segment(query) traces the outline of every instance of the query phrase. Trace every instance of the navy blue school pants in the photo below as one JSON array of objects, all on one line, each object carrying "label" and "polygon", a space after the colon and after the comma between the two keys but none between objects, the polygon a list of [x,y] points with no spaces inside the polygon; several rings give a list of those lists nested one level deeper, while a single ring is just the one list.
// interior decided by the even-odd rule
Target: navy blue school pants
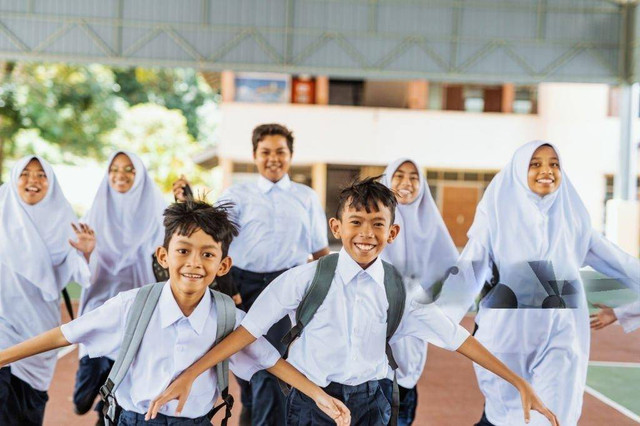
[{"label": "navy blue school pants", "polygon": [[12,374],[9,366],[0,369],[0,425],[5,426],[41,426],[43,422],[45,407],[48,397],[47,392],[36,390],[27,383]]},{"label": "navy blue school pants", "polygon": [[[80,359],[75,382],[73,397],[74,406],[76,413],[81,415],[87,413],[91,408],[99,392],[100,387],[106,382],[110,371],[114,363],[114,361],[106,357],[89,358],[89,356],[85,356]],[[95,409],[101,417],[103,403],[100,399],[96,405]]]},{"label": "navy blue school pants", "polygon": [[[285,398],[281,391],[277,378],[264,369],[254,374],[250,382],[237,378],[241,391],[241,400],[243,407],[251,412],[252,425],[261,426],[281,426],[285,417]],[[231,267],[231,277],[242,298],[242,309],[247,313],[266,286],[286,270],[269,273],[256,273],[235,267]],[[272,326],[265,336],[268,341],[283,355],[286,349],[281,340],[291,327],[290,318],[286,316]]]},{"label": "navy blue school pants", "polygon": [[120,426],[131,426],[154,425],[158,426],[162,425],[171,426],[181,426],[204,425],[211,425],[210,421],[205,415],[194,419],[168,416],[158,413],[155,419],[151,419],[145,422],[145,414],[122,410],[117,425]]},{"label": "navy blue school pants", "polygon": [[[410,388],[406,388],[399,386],[400,403],[398,417],[398,426],[408,426],[412,424],[415,418],[415,414],[417,406],[417,387]],[[393,381],[388,379],[382,379],[380,383],[384,393],[391,405],[392,403],[393,385]]]},{"label": "navy blue school pants", "polygon": [[[374,380],[355,386],[344,385],[337,383],[331,383],[324,389],[327,394],[342,401],[349,409],[351,413],[351,426],[373,426],[388,425],[391,415],[391,406],[384,394],[378,381]],[[320,410],[312,399],[293,388],[286,401],[286,410],[287,414],[286,425],[297,426],[336,425],[334,421]]]}]

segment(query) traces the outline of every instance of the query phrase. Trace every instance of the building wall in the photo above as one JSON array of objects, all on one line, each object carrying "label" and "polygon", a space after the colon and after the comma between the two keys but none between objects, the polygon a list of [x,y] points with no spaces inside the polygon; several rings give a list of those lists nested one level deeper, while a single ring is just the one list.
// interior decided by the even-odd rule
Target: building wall
[{"label": "building wall", "polygon": [[603,230],[605,187],[605,175],[615,173],[619,132],[619,119],[608,116],[608,86],[591,84],[540,84],[538,96],[538,115],[529,115],[494,113],[482,113],[311,105],[228,103],[222,104],[221,140],[218,153],[221,158],[239,162],[251,161],[251,131],[258,123],[279,122],[294,130],[296,140],[294,148],[294,164],[309,165],[318,163],[383,165],[400,156],[409,156],[428,168],[467,170],[499,170],[505,165],[516,148],[529,140],[542,139],[555,143],[560,148],[564,170],[578,190],[591,214],[593,225],[598,229]]}]

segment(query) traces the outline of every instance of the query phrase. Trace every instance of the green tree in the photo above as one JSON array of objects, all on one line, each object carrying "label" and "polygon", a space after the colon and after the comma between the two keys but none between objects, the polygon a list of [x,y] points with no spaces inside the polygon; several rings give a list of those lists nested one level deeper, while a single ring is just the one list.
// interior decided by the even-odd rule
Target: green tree
[{"label": "green tree", "polygon": [[58,64],[17,63],[5,65],[0,87],[0,177],[3,160],[7,157],[17,157],[27,153],[20,150],[23,145],[16,143],[15,137],[23,130],[35,130],[40,138],[56,146],[61,151],[78,156],[100,158],[104,155],[102,137],[104,133],[115,127],[118,111],[126,107],[118,97],[113,96],[115,81],[111,69],[100,65],[78,66]]},{"label": "green tree", "polygon": [[129,105],[133,106],[142,103],[153,103],[164,106],[169,109],[179,109],[186,119],[188,133],[196,140],[200,140],[202,135],[199,124],[198,109],[206,103],[217,100],[217,95],[194,69],[184,68],[171,69],[167,68],[158,69],[138,68],[124,68],[122,69],[114,69],[115,81],[118,88],[117,95],[122,97]]}]

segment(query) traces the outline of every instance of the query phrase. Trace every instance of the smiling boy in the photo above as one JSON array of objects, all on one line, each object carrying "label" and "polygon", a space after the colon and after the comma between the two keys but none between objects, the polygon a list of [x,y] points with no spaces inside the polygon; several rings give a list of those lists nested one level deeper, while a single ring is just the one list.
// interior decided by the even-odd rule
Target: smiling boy
[{"label": "smiling boy", "polygon": [[[120,386],[115,392],[117,403],[122,409],[119,424],[143,424],[152,399],[175,377],[210,349],[216,337],[217,310],[208,287],[215,277],[227,273],[233,263],[227,253],[230,242],[237,231],[235,225],[228,219],[225,209],[213,207],[203,202],[175,203],[164,211],[165,236],[163,246],[158,248],[156,254],[161,265],[169,270],[170,279],[164,286],[137,353]],[[74,343],[83,343],[91,357],[110,355],[115,356],[123,340],[125,325],[138,289],[120,293],[98,308],[61,327],[54,328],[36,337],[0,352],[0,367],[26,357]],[[338,402],[334,401],[281,358],[276,350],[262,337],[230,359],[230,366],[235,375],[248,379],[258,370],[267,368],[275,375],[310,395],[341,424],[348,423],[348,411]],[[167,404],[159,413],[160,424],[180,425],[210,423],[206,416],[216,400],[220,390],[216,386],[216,371],[212,369],[193,383],[193,397],[188,402]],[[244,315],[242,311],[236,309],[236,327]]]},{"label": "smiling boy", "polygon": [[[294,150],[294,139],[292,131],[279,124],[271,123],[257,126],[252,133],[253,159],[259,173],[257,180],[233,185],[220,196],[219,203],[234,203],[230,212],[233,221],[239,225],[240,231],[230,248],[230,256],[235,260],[230,275],[241,296],[243,310],[248,311],[262,291],[277,277],[287,269],[306,263],[310,255],[316,259],[329,253],[325,214],[315,193],[310,187],[291,181],[288,174]],[[261,371],[253,377],[251,384],[239,380],[243,410],[241,414],[241,424],[280,426],[284,420],[284,399],[277,380],[266,371]],[[284,347],[280,341],[290,327],[289,317],[280,317],[266,335],[267,340],[284,354]],[[174,194],[178,200],[184,199],[184,186],[188,184],[184,178],[174,183]]]},{"label": "smiling boy", "polygon": [[[370,178],[345,188],[340,194],[336,216],[330,220],[331,231],[343,244],[328,292],[315,314],[289,349],[288,361],[330,395],[344,402],[349,409],[354,425],[385,425],[390,421],[391,408],[378,383],[387,376],[390,367],[385,350],[389,304],[385,289],[385,268],[379,256],[386,245],[392,243],[400,230],[394,223],[396,199],[390,189]],[[186,401],[193,382],[205,371],[225,357],[246,346],[265,333],[273,323],[286,314],[294,314],[314,281],[319,261],[290,269],[276,279],[259,297],[238,328],[179,377],[151,405],[151,415],[164,404],[175,399]],[[461,327],[450,320],[434,305],[424,305],[408,298],[399,326],[389,341],[408,335],[459,352],[513,384],[521,392],[526,418],[531,407],[542,412],[554,423],[553,416],[539,400],[529,385],[494,357]],[[330,424],[331,420],[315,407],[312,401],[294,389],[287,398],[287,425],[317,425]]]}]

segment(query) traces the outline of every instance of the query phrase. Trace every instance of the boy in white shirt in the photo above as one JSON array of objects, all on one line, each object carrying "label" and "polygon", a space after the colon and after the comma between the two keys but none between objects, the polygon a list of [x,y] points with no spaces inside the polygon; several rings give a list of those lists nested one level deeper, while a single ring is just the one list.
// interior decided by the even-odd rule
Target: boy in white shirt
[{"label": "boy in white shirt", "polygon": [[[333,235],[342,240],[343,246],[338,258],[335,273],[325,299],[298,338],[290,347],[288,360],[327,393],[343,401],[349,409],[354,425],[381,425],[390,422],[391,408],[378,383],[388,375],[389,363],[385,353],[388,304],[384,281],[385,269],[379,256],[385,246],[393,241],[398,234],[399,226],[394,224],[396,200],[392,191],[372,178],[352,184],[341,192],[336,217],[329,220]],[[295,313],[313,280],[318,261],[294,268],[281,275],[260,295],[238,329],[189,368],[151,403],[151,417],[166,403],[177,398],[182,404],[186,401],[193,383],[204,371],[262,336],[282,315]],[[405,336],[411,336],[459,352],[513,384],[521,392],[526,420],[532,408],[541,412],[556,426],[555,417],[536,396],[530,385],[510,370],[481,345],[464,329],[450,320],[434,305],[425,305],[410,296],[406,302],[401,321],[390,341]],[[329,424],[331,419],[315,408],[312,400],[293,389],[287,400],[287,423],[296,425]]]},{"label": "boy in white shirt", "polygon": [[[229,245],[237,231],[235,225],[230,221],[224,208],[213,207],[204,202],[191,201],[170,206],[164,213],[165,236],[163,246],[157,249],[156,254],[161,265],[169,270],[170,280],[165,284],[137,353],[119,388],[115,392],[115,397],[122,410],[118,424],[143,424],[152,399],[186,368],[208,351],[216,338],[216,307],[208,287],[215,277],[227,273],[233,261],[227,255]],[[98,308],[69,323],[0,352],[0,367],[32,355],[75,343],[83,343],[91,357],[110,355],[115,356],[121,345],[129,312],[139,288],[117,295]],[[261,338],[231,358],[230,366],[235,374],[248,379],[258,370],[268,368],[273,374],[290,383],[312,397],[340,424],[348,423],[348,411],[339,401],[335,401],[288,364],[266,340]],[[211,369],[192,384],[194,395],[187,403],[171,403],[163,407],[159,416],[163,424],[174,425],[208,423],[207,415],[218,396],[216,371]],[[237,309],[236,326],[245,315]]]}]

